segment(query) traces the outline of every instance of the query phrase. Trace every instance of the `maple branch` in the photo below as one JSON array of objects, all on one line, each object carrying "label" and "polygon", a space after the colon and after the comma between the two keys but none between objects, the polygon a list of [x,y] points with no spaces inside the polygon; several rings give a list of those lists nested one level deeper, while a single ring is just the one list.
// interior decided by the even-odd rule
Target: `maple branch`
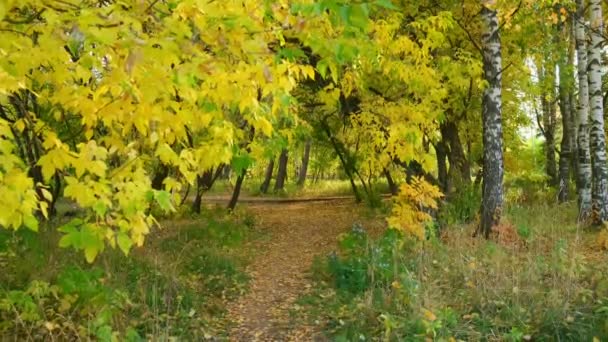
[{"label": "maple branch", "polygon": [[[513,18],[521,8],[523,1],[524,0],[520,0],[518,5],[511,15],[511,18]],[[506,20],[502,23],[503,24],[499,26],[498,31],[501,31],[504,26],[507,22]]]},{"label": "maple branch", "polygon": [[0,32],[7,32],[16,34],[21,35],[28,38],[32,38],[29,35],[23,32],[17,30],[2,28],[0,28]]},{"label": "maple branch", "polygon": [[536,118],[537,124],[543,136],[544,137],[546,138],[547,136],[545,131],[541,123],[540,116],[540,115],[535,105],[534,108],[536,114]]},{"label": "maple branch", "polygon": [[470,32],[469,32],[459,20],[455,20],[455,21],[460,28],[466,33],[470,41],[473,45],[479,52],[479,53],[483,55],[483,51],[482,49],[477,43]]},{"label": "maple branch", "polygon": [[27,24],[32,22],[38,17],[45,11],[46,11],[46,8],[44,8],[23,19],[19,20],[13,19],[7,17],[2,20],[8,23],[17,25],[20,24]]},{"label": "maple branch", "polygon": [[66,5],[75,9],[81,9],[81,7],[75,4],[65,0],[56,0],[54,1],[65,5]]},{"label": "maple branch", "polygon": [[144,13],[146,13],[150,11],[160,0],[153,0],[147,7],[144,11]]}]

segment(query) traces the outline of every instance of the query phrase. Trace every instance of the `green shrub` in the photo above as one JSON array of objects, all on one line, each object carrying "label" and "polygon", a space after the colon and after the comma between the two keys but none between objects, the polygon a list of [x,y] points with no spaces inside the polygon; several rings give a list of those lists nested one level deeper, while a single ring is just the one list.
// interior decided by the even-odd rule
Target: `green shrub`
[{"label": "green shrub", "polygon": [[438,216],[438,220],[441,226],[446,226],[451,225],[468,223],[474,221],[479,211],[481,200],[481,192],[478,186],[471,184],[462,187],[452,194],[441,204]]}]

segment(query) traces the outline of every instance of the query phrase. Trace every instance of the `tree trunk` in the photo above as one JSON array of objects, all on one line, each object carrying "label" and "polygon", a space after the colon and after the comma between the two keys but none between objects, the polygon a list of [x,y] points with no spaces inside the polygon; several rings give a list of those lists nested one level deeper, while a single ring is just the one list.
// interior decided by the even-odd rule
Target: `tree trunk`
[{"label": "tree trunk", "polygon": [[230,210],[234,210],[238,201],[240,194],[243,182],[246,174],[246,170],[243,170],[243,173],[238,176],[236,182],[231,199],[227,207]]},{"label": "tree trunk", "polygon": [[[577,127],[578,123],[577,114],[577,104],[575,91],[576,89],[574,75],[569,75],[569,79],[571,83],[569,92],[570,112],[570,124],[568,127],[570,131],[569,135],[571,140],[571,152],[572,154],[570,167],[572,171],[572,178],[577,184],[578,176],[578,146],[577,139],[578,141]],[[575,17],[573,19],[568,32],[570,37],[570,43],[568,49],[568,65],[574,66],[575,62],[576,44],[575,34],[576,28]]]},{"label": "tree trunk", "polygon": [[438,181],[440,189],[444,194],[448,192],[448,174],[446,158],[447,160],[447,154],[445,145],[444,141],[441,141],[436,144],[435,148],[437,161],[438,177]]},{"label": "tree trunk", "polygon": [[168,177],[169,173],[169,168],[166,164],[160,163],[156,171],[151,184],[152,188],[156,190],[163,190],[164,188],[164,183],[163,185],[164,180]]},{"label": "tree trunk", "polygon": [[572,116],[573,118],[572,106],[571,102],[573,90],[573,83],[568,70],[569,65],[573,65],[571,49],[571,44],[568,45],[567,52],[563,47],[559,45],[559,35],[560,33],[568,37],[570,32],[567,27],[567,25],[563,25],[555,37],[558,43],[559,63],[559,88],[560,110],[562,117],[562,138],[560,146],[559,173],[559,184],[558,201],[561,203],[568,201],[570,197],[570,190],[571,168],[575,146],[573,145],[574,139],[573,134],[574,130]]},{"label": "tree trunk", "polygon": [[485,29],[482,35],[484,76],[489,86],[484,90],[482,105],[483,139],[483,193],[481,209],[481,221],[478,230],[485,238],[489,238],[492,227],[499,223],[501,216],[503,201],[503,176],[504,172],[502,142],[502,120],[501,116],[502,98],[502,68],[501,45],[499,33],[499,24],[496,10],[487,7],[494,1],[488,0],[483,0],[481,14],[485,23]]},{"label": "tree trunk", "polygon": [[447,180],[445,190],[446,193],[452,193],[457,190],[460,186],[470,184],[471,180],[471,176],[470,165],[465,154],[465,152],[459,136],[458,128],[455,122],[447,121],[442,124],[440,129],[445,146],[449,147],[446,152],[449,163],[449,168],[447,176]]},{"label": "tree trunk", "polygon": [[277,172],[277,176],[275,184],[274,191],[276,192],[280,191],[284,189],[285,181],[287,177],[288,155],[288,151],[287,149],[283,149],[280,155],[279,159],[279,163]]},{"label": "tree trunk", "polygon": [[608,220],[608,169],[603,115],[604,115],[602,87],[602,67],[603,23],[602,9],[600,0],[591,0],[590,7],[590,30],[591,42],[589,60],[589,68],[590,116],[591,120],[590,139],[590,146],[592,158],[592,208],[594,216],[593,219],[595,223],[600,224]]},{"label": "tree trunk", "polygon": [[299,174],[299,178],[297,183],[299,186],[303,186],[305,184],[306,180],[309,161],[310,158],[311,142],[312,141],[308,140],[305,145],[304,154],[302,158],[302,163]]},{"label": "tree trunk", "polygon": [[570,118],[572,114],[570,111],[571,107],[570,102],[569,89],[567,77],[565,70],[566,66],[565,63],[560,63],[560,84],[559,88],[560,96],[560,109],[562,117],[562,138],[560,146],[559,173],[559,186],[558,199],[560,203],[568,201],[569,197],[570,169],[572,155],[571,136],[571,120]]},{"label": "tree trunk", "polygon": [[[543,117],[543,130],[545,141],[544,147],[545,153],[545,163],[546,174],[548,178],[548,184],[551,186],[556,186],[558,182],[556,159],[555,152],[555,138],[556,116],[556,108],[552,89],[550,95],[544,93],[541,98]],[[550,80],[551,87],[553,87],[553,78],[552,74],[555,70],[554,65],[550,64],[548,68],[545,69],[545,74]]]},{"label": "tree trunk", "polygon": [[390,191],[393,196],[398,194],[399,190],[399,188],[397,185],[394,181],[388,169],[384,168],[383,172],[387,181],[388,186]]},{"label": "tree trunk", "polygon": [[577,11],[576,22],[576,42],[578,62],[577,64],[579,83],[578,130],[577,138],[578,152],[578,177],[577,184],[579,199],[579,221],[585,221],[590,218],[592,205],[592,173],[589,134],[589,94],[587,70],[588,65],[585,29],[585,9],[584,0],[576,0]]},{"label": "tree trunk", "polygon": [[197,175],[197,188],[194,200],[192,204],[192,212],[199,214],[201,211],[202,197],[204,193],[211,189],[214,183],[221,174],[223,170],[223,165],[220,165],[215,171],[212,169],[206,171],[201,175]]},{"label": "tree trunk", "polygon": [[356,185],[352,171],[350,166],[342,152],[338,143],[331,133],[331,131],[327,124],[323,124],[323,128],[325,131],[336,153],[337,154],[347,176],[348,176],[351,187],[357,203],[361,202],[362,198]]},{"label": "tree trunk", "polygon": [[274,169],[274,158],[270,160],[265,172],[265,177],[263,182],[261,186],[260,187],[260,192],[265,195],[268,191],[271,182]]}]

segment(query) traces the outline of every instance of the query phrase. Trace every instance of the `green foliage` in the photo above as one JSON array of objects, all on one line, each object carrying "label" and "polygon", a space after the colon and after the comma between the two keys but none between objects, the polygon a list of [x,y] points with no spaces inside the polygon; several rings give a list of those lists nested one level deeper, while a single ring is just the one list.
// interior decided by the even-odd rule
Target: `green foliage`
[{"label": "green foliage", "polygon": [[438,220],[441,226],[445,226],[468,223],[474,221],[479,211],[479,206],[481,202],[481,189],[473,184],[463,186],[449,196],[450,197],[440,205]]},{"label": "green foliage", "polygon": [[63,237],[43,232],[49,241],[47,245],[42,245],[38,234],[24,230],[14,232],[3,231],[0,235],[0,262],[7,265],[10,272],[0,275],[0,339],[9,336],[28,338],[35,335],[40,339],[94,339],[102,341],[143,341],[151,338],[158,339],[200,340],[224,334],[225,301],[243,293],[247,289],[248,277],[244,272],[247,258],[241,246],[250,238],[254,222],[251,215],[238,211],[229,216],[223,211],[204,211],[198,221],[176,226],[166,222],[172,229],[151,240],[147,251],[137,251],[126,259],[120,250],[109,251],[92,266],[78,262],[71,250],[56,250],[52,241]]},{"label": "green foliage", "polygon": [[103,272],[98,269],[85,270],[74,267],[69,267],[58,275],[55,285],[44,281],[32,281],[25,290],[0,291],[0,314],[3,323],[0,327],[0,333],[7,334],[17,337],[30,338],[35,337],[45,339],[62,336],[67,339],[86,338],[95,338],[101,341],[114,341],[118,338],[133,341],[140,340],[139,336],[132,328],[126,327],[123,334],[113,329],[117,324],[113,319],[115,315],[127,309],[129,301],[127,294],[103,284],[101,276]]},{"label": "green foliage", "polygon": [[446,230],[441,242],[431,238],[422,250],[407,244],[403,237],[390,230],[376,239],[369,238],[359,226],[340,240],[339,252],[323,262],[318,261],[313,269],[316,281],[315,290],[298,302],[307,308],[307,318],[314,321],[326,316],[325,331],[331,339],[340,341],[367,340],[413,341],[486,340],[522,341],[527,340],[551,340],[588,341],[596,337],[602,340],[608,337],[608,289],[604,275],[608,270],[605,264],[586,259],[580,252],[587,247],[588,236],[578,236],[575,225],[563,224],[577,209],[571,206],[543,206],[509,208],[507,216],[514,224],[523,241],[499,241],[479,244],[470,237],[471,229],[453,228]]}]

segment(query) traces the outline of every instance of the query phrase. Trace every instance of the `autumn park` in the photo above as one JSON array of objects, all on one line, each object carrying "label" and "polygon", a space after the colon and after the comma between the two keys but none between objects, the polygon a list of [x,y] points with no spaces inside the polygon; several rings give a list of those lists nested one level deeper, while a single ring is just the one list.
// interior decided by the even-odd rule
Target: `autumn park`
[{"label": "autumn park", "polygon": [[605,120],[608,116],[608,32],[603,24],[608,2],[595,0],[0,0],[0,341],[590,341],[608,341],[608,165]]}]

